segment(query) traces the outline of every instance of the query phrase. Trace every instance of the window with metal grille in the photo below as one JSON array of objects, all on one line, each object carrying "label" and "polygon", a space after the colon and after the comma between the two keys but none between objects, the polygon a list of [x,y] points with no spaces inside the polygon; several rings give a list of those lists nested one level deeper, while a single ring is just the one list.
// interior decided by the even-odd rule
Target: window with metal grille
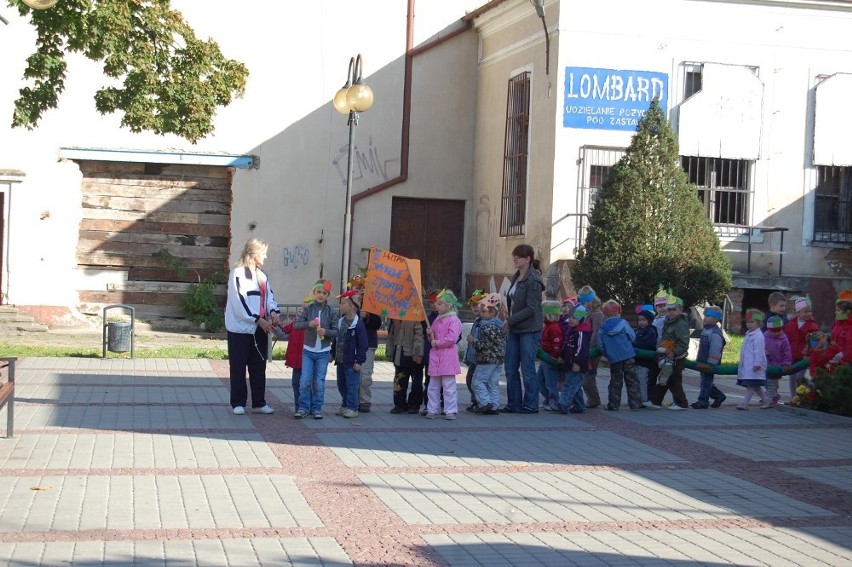
[{"label": "window with metal grille", "polygon": [[606,182],[613,166],[623,157],[625,152],[623,148],[588,146],[582,146],[580,150],[580,162],[582,166],[580,181],[577,192],[577,230],[576,234],[577,250],[583,245],[588,228],[588,218],[598,200],[601,189]]},{"label": "window with metal grille", "polygon": [[705,158],[694,156],[681,156],[682,166],[687,174],[689,182],[698,186],[698,198],[704,204],[708,218],[716,225],[718,234],[735,236],[744,233],[743,229],[749,225],[751,193],[749,189],[749,161],[719,158]]},{"label": "window with metal grille", "polygon": [[852,243],[852,167],[830,166],[817,166],[818,182],[815,191],[814,241],[829,243]]},{"label": "window with metal grille", "polygon": [[688,63],[683,65],[683,69],[684,77],[683,76],[684,94],[683,99],[686,99],[702,89],[702,76],[703,66],[698,63]]},{"label": "window with metal grille", "polygon": [[511,78],[508,83],[507,109],[501,213],[501,236],[512,236],[525,234],[525,207],[527,191],[530,91],[530,72],[523,72]]}]

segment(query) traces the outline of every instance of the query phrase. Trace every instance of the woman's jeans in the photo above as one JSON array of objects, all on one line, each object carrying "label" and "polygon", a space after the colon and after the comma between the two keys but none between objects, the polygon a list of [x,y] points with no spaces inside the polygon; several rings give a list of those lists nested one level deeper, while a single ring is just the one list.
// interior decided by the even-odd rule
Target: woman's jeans
[{"label": "woman's jeans", "polygon": [[307,414],[309,411],[314,414],[321,413],[324,401],[325,380],[330,351],[316,352],[303,350],[302,375],[300,381],[299,410]]},{"label": "woman's jeans", "polygon": [[539,396],[538,379],[535,364],[536,355],[540,340],[541,331],[525,332],[519,333],[510,331],[506,341],[505,370],[507,385],[507,401],[506,408],[511,412],[519,412],[523,409],[537,411],[539,406]]}]

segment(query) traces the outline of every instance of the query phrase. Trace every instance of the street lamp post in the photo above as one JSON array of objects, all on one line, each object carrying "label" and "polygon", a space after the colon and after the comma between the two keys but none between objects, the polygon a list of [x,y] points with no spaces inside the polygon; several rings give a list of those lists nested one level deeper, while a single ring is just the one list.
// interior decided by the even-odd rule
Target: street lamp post
[{"label": "street lamp post", "polygon": [[354,139],[354,130],[358,123],[359,113],[367,110],[373,105],[373,94],[370,87],[362,83],[362,58],[360,54],[350,59],[346,83],[334,96],[333,103],[336,110],[343,114],[348,114],[349,136],[343,237],[343,254],[341,270],[341,293],[345,290],[348,277],[351,252],[351,209]]}]

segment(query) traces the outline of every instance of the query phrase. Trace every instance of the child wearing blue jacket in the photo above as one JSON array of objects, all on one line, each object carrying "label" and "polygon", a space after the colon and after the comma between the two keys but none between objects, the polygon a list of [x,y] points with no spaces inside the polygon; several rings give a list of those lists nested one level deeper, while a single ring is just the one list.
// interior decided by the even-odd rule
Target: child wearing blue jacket
[{"label": "child wearing blue jacket", "polygon": [[346,418],[353,418],[358,416],[360,399],[359,394],[361,365],[365,363],[368,344],[366,327],[358,314],[359,306],[357,302],[359,295],[356,290],[350,290],[340,296],[338,331],[332,349],[337,370],[337,384],[342,400],[341,408],[335,413]]},{"label": "child wearing blue jacket", "polygon": [[611,411],[618,411],[621,401],[621,394],[623,386],[626,382],[629,408],[633,410],[643,408],[642,404],[639,383],[635,370],[635,351],[632,343],[636,337],[632,328],[621,316],[621,305],[613,300],[608,300],[601,308],[606,319],[600,328],[599,337],[599,345],[603,354],[609,362],[610,368],[610,379],[608,391],[608,403],[605,409]]}]

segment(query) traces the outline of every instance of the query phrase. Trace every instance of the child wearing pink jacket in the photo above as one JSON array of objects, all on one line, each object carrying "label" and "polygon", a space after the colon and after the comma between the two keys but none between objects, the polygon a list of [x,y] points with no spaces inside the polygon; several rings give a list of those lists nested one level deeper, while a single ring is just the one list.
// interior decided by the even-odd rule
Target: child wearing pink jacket
[{"label": "child wearing pink jacket", "polygon": [[456,377],[461,371],[457,346],[457,341],[462,331],[461,322],[456,314],[458,301],[452,291],[444,290],[438,296],[434,303],[438,316],[427,331],[427,337],[431,344],[428,369],[429,377],[427,410],[426,419],[435,419],[440,411],[441,393],[443,388],[445,420],[455,420],[458,412]]}]

